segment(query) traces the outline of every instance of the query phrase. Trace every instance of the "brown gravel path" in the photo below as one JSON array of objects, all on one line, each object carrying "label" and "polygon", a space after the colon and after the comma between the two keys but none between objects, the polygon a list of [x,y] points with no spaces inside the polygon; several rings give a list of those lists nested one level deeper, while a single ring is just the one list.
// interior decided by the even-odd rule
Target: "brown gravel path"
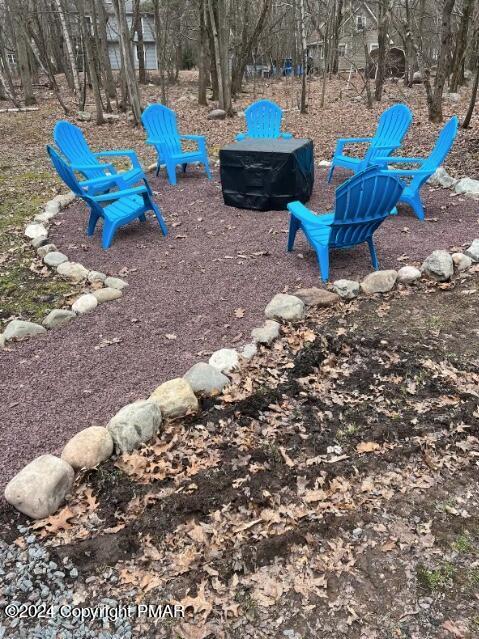
[{"label": "brown gravel path", "polygon": [[[3,412],[1,431],[2,449],[0,479],[2,485],[28,461],[41,453],[59,451],[69,437],[88,425],[103,424],[124,404],[147,395],[161,382],[183,373],[194,363],[216,348],[246,343],[251,329],[263,321],[263,309],[274,293],[320,284],[315,257],[303,238],[298,238],[295,253],[286,254],[287,213],[280,212],[256,212],[233,209],[223,206],[217,173],[211,183],[200,172],[190,171],[175,188],[168,185],[163,175],[151,181],[170,230],[169,238],[163,238],[153,220],[142,226],[138,222],[119,232],[110,251],[101,251],[99,229],[92,239],[85,236],[86,210],[82,203],[71,206],[51,233],[54,243],[72,259],[112,275],[127,267],[129,287],[121,300],[102,305],[95,312],[43,337],[14,345],[11,351],[1,353],[0,400]],[[409,255],[408,263],[421,260],[434,249],[465,245],[478,234],[478,203],[449,195],[449,191],[425,189],[428,221],[420,223],[409,210],[403,209],[398,216],[387,221],[375,236],[381,268],[398,268],[400,255]],[[370,271],[369,254],[364,247],[334,253],[331,262],[331,279],[364,275]],[[332,206],[334,186],[326,186],[324,169],[317,171],[311,207],[326,212]],[[245,308],[244,318],[235,317],[236,308]],[[335,186],[346,177],[337,172]],[[117,337],[121,342],[104,345]],[[176,335],[176,339],[167,339],[165,335]]]}]

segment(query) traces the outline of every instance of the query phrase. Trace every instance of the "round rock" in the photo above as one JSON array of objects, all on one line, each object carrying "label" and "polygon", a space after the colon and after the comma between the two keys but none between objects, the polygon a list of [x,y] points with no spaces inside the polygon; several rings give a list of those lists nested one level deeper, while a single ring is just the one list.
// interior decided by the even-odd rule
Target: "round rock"
[{"label": "round rock", "polygon": [[98,301],[94,294],[87,293],[80,296],[72,305],[72,310],[77,314],[85,314],[95,309],[98,304]]},{"label": "round rock", "polygon": [[24,232],[25,236],[33,240],[34,239],[44,236],[47,236],[48,234],[47,230],[43,224],[39,223],[31,223],[26,227]]},{"label": "round rock", "polygon": [[376,271],[371,273],[364,278],[361,283],[361,288],[366,294],[383,293],[390,291],[395,285],[397,278],[397,272],[394,270],[383,270],[381,271]]},{"label": "round rock", "polygon": [[49,253],[54,252],[58,249],[57,248],[53,243],[48,243],[38,247],[36,252],[39,257],[43,258]]},{"label": "round rock", "polygon": [[106,278],[106,274],[103,273],[98,271],[92,270],[93,271],[89,271],[88,276],[87,278],[90,283],[103,282],[104,282]]},{"label": "round rock", "polygon": [[294,292],[294,295],[303,301],[306,306],[314,306],[323,307],[330,306],[339,302],[341,297],[337,294],[322,288],[313,287],[311,288],[300,289]]},{"label": "round rock", "polygon": [[270,345],[273,341],[279,337],[280,329],[280,325],[277,321],[273,320],[266,320],[263,326],[256,328],[251,331],[251,335],[254,341],[258,343],[263,344]]},{"label": "round rock", "polygon": [[128,452],[154,437],[159,431],[162,421],[162,413],[157,402],[145,400],[140,400],[122,408],[110,421],[107,428],[117,448],[123,452]]},{"label": "round rock", "polygon": [[240,354],[244,359],[249,360],[251,359],[257,354],[258,350],[256,343],[252,342],[254,343],[249,343],[244,346],[243,347],[240,351]]},{"label": "round rock", "polygon": [[336,280],[333,284],[333,291],[337,293],[341,298],[346,299],[352,299],[358,296],[360,290],[360,286],[358,282],[351,280],[342,279]]},{"label": "round rock", "polygon": [[48,244],[48,239],[47,235],[44,235],[39,237],[32,239],[31,244],[33,248],[37,249],[41,246]]},{"label": "round rock", "polygon": [[220,109],[214,109],[208,113],[207,119],[210,120],[224,120],[226,116],[227,115],[225,110]]},{"label": "round rock", "polygon": [[43,319],[42,324],[46,329],[52,329],[60,327],[65,325],[77,316],[73,311],[65,309],[54,309]]},{"label": "round rock", "polygon": [[51,267],[57,267],[61,264],[68,262],[68,257],[62,253],[58,251],[51,251],[46,254],[43,259],[44,263]]},{"label": "round rock", "polygon": [[127,287],[128,283],[125,281],[119,278],[115,277],[107,277],[104,281],[105,286],[121,290]]},{"label": "round rock", "polygon": [[234,349],[224,348],[214,352],[209,359],[208,363],[222,373],[228,373],[238,366],[239,362],[238,352]]},{"label": "round rock", "polygon": [[284,294],[281,293],[274,296],[265,309],[265,314],[268,319],[277,319],[289,321],[293,321],[301,319],[304,315],[305,306],[303,301],[294,295]]},{"label": "round rock", "polygon": [[66,496],[71,490],[74,479],[74,472],[71,466],[63,460],[53,455],[47,454],[37,458],[24,467],[7,485],[4,492],[6,501],[22,513],[34,519],[44,518],[54,513],[63,502]]},{"label": "round rock", "polygon": [[111,287],[103,288],[97,290],[92,293],[100,304],[101,303],[115,300],[122,297],[122,291]]},{"label": "round rock", "polygon": [[175,378],[164,383],[157,387],[150,397],[150,400],[154,402],[160,407],[163,418],[177,418],[196,413],[199,407],[198,401],[188,381],[183,378]]},{"label": "round rock", "polygon": [[404,284],[410,284],[418,280],[421,276],[421,271],[413,266],[404,266],[399,269],[397,273],[397,282]]},{"label": "round rock", "polygon": [[472,264],[473,260],[470,256],[463,253],[453,253],[451,256],[455,267],[457,271],[461,272],[468,269]]},{"label": "round rock", "polygon": [[214,367],[204,362],[199,362],[191,367],[183,377],[190,385],[194,393],[202,395],[213,396],[218,395],[229,382],[228,378]]},{"label": "round rock", "polygon": [[12,320],[6,327],[3,334],[6,342],[20,339],[27,338],[46,333],[46,329],[40,325],[32,322],[21,320]]},{"label": "round rock", "polygon": [[475,239],[470,246],[465,252],[465,255],[469,256],[472,260],[474,262],[479,262],[479,239]]},{"label": "round rock", "polygon": [[443,282],[447,281],[452,277],[454,270],[452,257],[446,250],[436,250],[428,256],[422,265],[422,271],[427,275],[436,281]]},{"label": "round rock", "polygon": [[61,458],[69,464],[75,470],[83,468],[92,468],[108,458],[112,455],[114,446],[112,437],[108,430],[102,427],[94,426],[85,429],[76,434],[65,446],[62,453]]},{"label": "round rock", "polygon": [[68,279],[74,282],[78,282],[82,281],[86,279],[88,275],[88,271],[82,264],[74,262],[64,262],[57,267],[57,273],[66,279]]}]

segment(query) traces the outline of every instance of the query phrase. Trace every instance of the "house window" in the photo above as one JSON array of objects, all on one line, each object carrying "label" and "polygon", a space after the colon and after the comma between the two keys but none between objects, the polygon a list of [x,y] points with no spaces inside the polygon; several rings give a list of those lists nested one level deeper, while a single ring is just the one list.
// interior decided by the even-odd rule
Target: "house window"
[{"label": "house window", "polygon": [[324,59],[324,49],[323,45],[319,45],[319,57],[320,59]]},{"label": "house window", "polygon": [[9,65],[14,66],[16,63],[15,54],[13,53],[7,53],[7,60]]},{"label": "house window", "polygon": [[358,31],[361,31],[365,29],[366,27],[366,19],[364,15],[357,15],[356,18],[356,27]]},{"label": "house window", "polygon": [[371,43],[369,46],[369,51],[372,52],[374,50],[379,48],[378,44],[376,43]]},{"label": "house window", "polygon": [[339,44],[338,49],[338,57],[345,57],[346,55],[346,44]]}]

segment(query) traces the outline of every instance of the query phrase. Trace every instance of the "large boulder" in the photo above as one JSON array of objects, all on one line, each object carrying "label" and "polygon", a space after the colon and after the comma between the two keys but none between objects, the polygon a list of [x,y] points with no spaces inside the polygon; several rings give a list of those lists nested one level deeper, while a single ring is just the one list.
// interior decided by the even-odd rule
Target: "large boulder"
[{"label": "large boulder", "polygon": [[80,296],[72,305],[72,310],[77,314],[81,315],[90,312],[95,309],[98,304],[97,298],[92,293],[88,293]]},{"label": "large boulder", "polygon": [[57,268],[57,273],[63,277],[63,278],[68,279],[74,282],[80,282],[86,279],[88,275],[88,270],[82,264],[68,261],[60,264]]},{"label": "large boulder", "polygon": [[262,327],[255,328],[251,332],[251,336],[253,341],[261,344],[270,345],[273,341],[279,337],[280,329],[280,325],[277,321],[273,320],[266,320]]},{"label": "large boulder", "polygon": [[92,468],[108,458],[112,455],[114,446],[112,436],[106,428],[97,426],[92,426],[81,431],[68,441],[62,452],[61,458],[69,464],[73,469],[77,470],[83,468]]},{"label": "large boulder", "polygon": [[277,319],[289,321],[299,320],[303,318],[305,311],[305,305],[303,301],[294,295],[284,294],[280,293],[275,295],[265,308],[265,314],[268,319]]},{"label": "large boulder", "polygon": [[77,316],[73,311],[65,309],[54,309],[43,319],[42,324],[46,329],[52,329],[60,327],[65,325]]},{"label": "large boulder", "polygon": [[9,322],[5,329],[3,334],[6,342],[27,338],[46,333],[46,329],[41,325],[31,322],[17,319]]},{"label": "large boulder", "polygon": [[421,271],[415,267],[411,266],[403,266],[398,270],[397,275],[397,282],[404,284],[410,284],[418,280],[421,276]]},{"label": "large boulder", "polygon": [[384,293],[393,289],[397,279],[397,272],[394,270],[379,270],[381,271],[376,271],[369,274],[361,281],[361,288],[366,294]]},{"label": "large boulder", "polygon": [[64,263],[68,262],[68,257],[62,253],[58,251],[51,251],[46,254],[43,259],[44,263],[52,268],[57,267]]},{"label": "large boulder", "polygon": [[479,197],[479,181],[468,177],[466,177],[461,179],[455,184],[454,191],[459,194],[463,194],[474,197]]},{"label": "large boulder", "polygon": [[436,250],[428,256],[422,265],[421,269],[425,274],[439,282],[443,282],[447,281],[452,277],[454,270],[452,257],[446,250]]},{"label": "large boulder", "polygon": [[190,385],[195,394],[210,396],[218,395],[229,382],[228,378],[214,367],[204,362],[199,362],[191,367],[183,377]]},{"label": "large boulder", "polygon": [[227,115],[225,110],[220,109],[214,109],[208,113],[207,119],[210,120],[224,120],[226,116]]},{"label": "large boulder", "polygon": [[234,349],[224,348],[214,352],[209,359],[208,363],[219,371],[223,373],[228,373],[238,366],[239,361],[238,352]]},{"label": "large boulder", "polygon": [[471,258],[473,262],[479,262],[479,239],[474,239],[472,243],[469,247],[465,252],[465,255],[470,257]]},{"label": "large boulder", "polygon": [[344,279],[339,279],[341,280],[336,280],[333,284],[333,291],[337,293],[341,298],[349,300],[357,297],[360,291],[360,284],[356,281]]},{"label": "large boulder", "polygon": [[24,467],[7,485],[4,493],[6,501],[18,510],[33,519],[39,519],[47,517],[55,512],[63,502],[65,498],[72,488],[74,479],[74,472],[71,466],[65,461],[53,455],[47,454],[37,458]]},{"label": "large boulder", "polygon": [[162,413],[158,402],[147,400],[139,400],[122,408],[108,423],[107,428],[117,448],[123,452],[128,452],[136,448],[141,444],[149,440],[157,434],[160,428],[162,421]]},{"label": "large boulder", "polygon": [[428,179],[428,183],[434,186],[439,186],[443,188],[451,188],[459,181],[451,176],[447,172],[443,167],[439,167],[432,176]]},{"label": "large boulder", "polygon": [[311,288],[300,289],[294,292],[294,295],[303,301],[306,306],[316,306],[323,307],[330,306],[339,302],[340,298],[338,294],[322,288],[313,287]]},{"label": "large boulder", "polygon": [[197,413],[199,406],[198,401],[188,381],[182,378],[175,378],[162,384],[151,394],[150,399],[158,405],[164,418],[179,418],[187,415]]},{"label": "large boulder", "polygon": [[472,264],[473,260],[470,256],[460,252],[452,253],[452,259],[455,267],[458,272],[461,272],[468,269]]}]

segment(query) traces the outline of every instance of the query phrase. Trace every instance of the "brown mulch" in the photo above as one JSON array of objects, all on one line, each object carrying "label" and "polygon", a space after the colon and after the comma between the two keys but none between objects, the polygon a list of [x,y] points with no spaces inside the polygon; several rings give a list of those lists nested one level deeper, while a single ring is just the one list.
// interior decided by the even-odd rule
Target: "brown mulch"
[{"label": "brown mulch", "polygon": [[[217,172],[212,183],[195,169],[180,179],[177,188],[168,185],[163,175],[151,180],[171,234],[165,239],[152,219],[145,226],[135,222],[119,232],[110,251],[101,251],[99,228],[91,239],[84,234],[87,216],[84,204],[74,204],[51,231],[52,241],[73,260],[113,275],[123,274],[130,284],[121,300],[100,306],[94,313],[37,339],[17,344],[2,354],[3,369],[9,372],[0,382],[0,397],[3,410],[1,483],[9,480],[25,463],[41,453],[59,451],[68,438],[81,429],[96,423],[102,425],[124,404],[148,395],[156,386],[170,378],[183,374],[192,364],[219,348],[247,343],[251,329],[263,321],[263,309],[274,293],[320,284],[315,256],[303,238],[298,238],[294,253],[285,251],[288,220],[286,212],[258,212],[233,209],[223,206]],[[428,218],[422,224],[406,208],[386,222],[375,235],[381,268],[396,268],[423,260],[433,249],[465,246],[477,235],[478,203],[425,187],[424,192]],[[331,279],[365,276],[371,269],[367,249],[363,246],[332,254]],[[334,189],[346,175],[338,172],[334,186],[326,185],[324,169],[317,171],[311,207],[321,211],[331,210]]]}]

